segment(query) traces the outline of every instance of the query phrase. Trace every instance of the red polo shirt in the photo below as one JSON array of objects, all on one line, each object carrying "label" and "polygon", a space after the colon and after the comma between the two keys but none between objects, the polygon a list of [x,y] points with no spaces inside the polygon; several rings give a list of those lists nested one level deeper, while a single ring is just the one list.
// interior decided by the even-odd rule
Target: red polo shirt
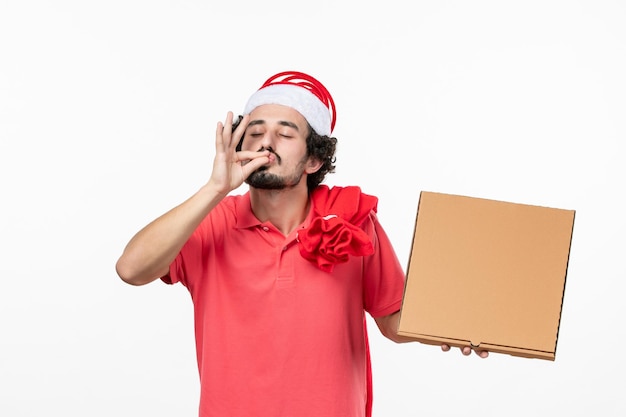
[{"label": "red polo shirt", "polygon": [[374,244],[374,255],[353,256],[346,262],[337,264],[331,272],[324,272],[313,263],[303,258],[298,249],[297,232],[311,223],[311,213],[300,228],[286,237],[270,223],[261,223],[251,212],[249,194],[226,197],[202,222],[171,265],[169,275],[162,279],[169,283],[180,282],[189,289],[194,305],[197,356],[201,386],[200,417],[362,417],[366,415],[368,395],[369,361],[364,311],[377,318],[400,310],[405,276],[386,234],[372,212],[361,226]]}]

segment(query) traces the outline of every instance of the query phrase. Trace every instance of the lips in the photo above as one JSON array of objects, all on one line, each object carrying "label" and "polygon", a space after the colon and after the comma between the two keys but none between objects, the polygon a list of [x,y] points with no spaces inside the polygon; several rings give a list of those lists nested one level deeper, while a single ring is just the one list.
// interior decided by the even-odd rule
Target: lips
[{"label": "lips", "polygon": [[278,162],[276,163],[281,164],[281,159],[274,151],[271,147],[267,148],[263,147],[258,150],[258,152],[269,151],[269,153],[268,157],[269,161],[268,164],[272,164],[274,162]]}]

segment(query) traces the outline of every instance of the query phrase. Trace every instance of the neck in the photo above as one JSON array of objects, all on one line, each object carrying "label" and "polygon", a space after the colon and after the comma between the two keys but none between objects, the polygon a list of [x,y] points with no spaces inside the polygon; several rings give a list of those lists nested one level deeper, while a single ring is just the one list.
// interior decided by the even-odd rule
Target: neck
[{"label": "neck", "polygon": [[306,182],[301,183],[294,187],[281,190],[264,190],[250,187],[251,208],[256,217],[262,222],[269,221],[286,236],[294,230],[306,219],[310,207],[308,190],[306,186]]}]

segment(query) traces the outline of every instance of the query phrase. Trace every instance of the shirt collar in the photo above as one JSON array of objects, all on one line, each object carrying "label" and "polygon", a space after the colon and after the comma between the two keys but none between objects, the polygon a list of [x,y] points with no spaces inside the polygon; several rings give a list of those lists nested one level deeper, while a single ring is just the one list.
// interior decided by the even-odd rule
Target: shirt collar
[{"label": "shirt collar", "polygon": [[250,195],[249,191],[239,197],[236,206],[236,228],[248,228],[260,225],[261,223],[252,212],[251,208]]}]

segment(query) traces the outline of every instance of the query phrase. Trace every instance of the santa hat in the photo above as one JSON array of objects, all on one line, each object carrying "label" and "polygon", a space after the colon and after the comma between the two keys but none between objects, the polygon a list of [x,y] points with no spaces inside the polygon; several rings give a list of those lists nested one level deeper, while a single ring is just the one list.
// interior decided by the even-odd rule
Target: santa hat
[{"label": "santa hat", "polygon": [[290,107],[298,111],[308,122],[318,135],[329,136],[334,128],[336,120],[336,112],[334,102],[328,90],[317,80],[311,76],[301,72],[288,71],[279,73],[269,78],[249,99],[244,110],[244,114],[250,114],[256,107],[266,104],[277,104]]}]

